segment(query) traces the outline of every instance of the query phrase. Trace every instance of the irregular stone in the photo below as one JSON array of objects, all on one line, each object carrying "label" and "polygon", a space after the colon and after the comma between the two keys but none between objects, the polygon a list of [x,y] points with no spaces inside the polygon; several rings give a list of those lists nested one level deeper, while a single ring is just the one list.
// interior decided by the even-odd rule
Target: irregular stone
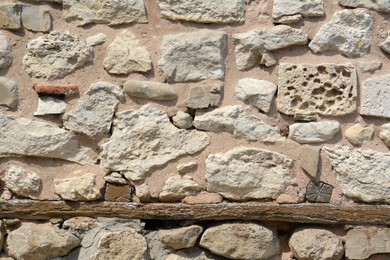
[{"label": "irregular stone", "polygon": [[51,16],[49,10],[46,8],[41,6],[29,5],[23,5],[23,7],[21,17],[23,25],[26,29],[36,32],[49,32],[51,28],[52,24]]},{"label": "irregular stone", "polygon": [[235,48],[236,60],[236,65],[239,70],[246,70],[251,68],[260,64],[264,65],[268,67],[275,65],[277,62],[276,58],[273,56],[272,51],[273,51],[295,45],[306,45],[308,40],[308,35],[300,29],[295,29],[285,25],[278,25],[269,29],[255,30],[243,33],[234,34],[233,39]]},{"label": "irregular stone", "polygon": [[60,179],[54,179],[54,185],[55,193],[59,195],[62,199],[66,200],[75,201],[90,201],[99,199],[101,197],[101,193],[95,182],[96,174],[88,173],[83,175],[76,177]]},{"label": "irregular stone", "polygon": [[19,99],[18,98],[18,86],[15,82],[4,77],[0,77],[0,109],[5,107],[6,108],[13,109],[17,108]]},{"label": "irregular stone", "polygon": [[25,156],[32,156],[62,159],[75,162],[82,164],[94,164],[96,160],[92,156],[92,150],[88,148],[81,148],[75,134],[48,123],[28,119],[20,117],[6,116],[0,113],[0,157]]},{"label": "irregular stone", "polygon": [[103,33],[98,33],[98,34],[91,36],[87,38],[86,39],[86,43],[91,46],[94,46],[105,43],[106,39],[107,39],[107,35]]},{"label": "irregular stone", "polygon": [[365,8],[370,9],[381,12],[390,13],[390,4],[388,1],[384,0],[378,0],[380,1],[372,0],[369,1],[365,0],[339,0],[339,4],[346,7],[350,7],[354,8],[361,7]]},{"label": "irregular stone", "polygon": [[135,189],[135,193],[138,198],[140,201],[141,202],[149,202],[150,200],[150,192],[149,187],[145,184],[141,184],[143,185],[136,186]]},{"label": "irregular stone", "polygon": [[291,24],[296,23],[301,20],[303,18],[301,14],[295,14],[297,15],[283,16],[276,19],[274,19],[274,23],[285,24]]},{"label": "irregular stone", "polygon": [[113,3],[109,0],[104,0],[96,2],[95,0],[63,0],[64,17],[66,21],[74,24],[80,26],[93,23],[98,24],[116,25],[134,23],[147,23],[148,21],[143,0],[120,0]]},{"label": "irregular stone", "polygon": [[3,219],[3,221],[7,229],[8,228],[18,226],[20,226],[21,222],[20,219],[16,218],[13,218],[9,219]]},{"label": "irregular stone", "polygon": [[333,64],[321,64],[317,65],[305,64],[290,64],[284,63],[279,65],[278,80],[278,90],[277,107],[280,112],[289,115],[311,115],[316,114],[338,116],[349,114],[356,111],[357,87],[357,79],[356,70],[354,66],[350,64],[343,65]]},{"label": "irregular stone", "polygon": [[164,260],[222,260],[227,258],[225,258],[219,257],[212,254],[207,251],[203,251],[203,250],[197,247],[193,247],[193,248],[177,251],[168,255],[167,256]]},{"label": "irregular stone", "polygon": [[245,78],[239,80],[237,85],[235,89],[235,96],[239,99],[252,106],[257,108],[261,111],[267,113],[269,112],[270,106],[277,89],[277,86],[271,82],[263,80],[258,80],[251,78]]},{"label": "irregular stone", "polygon": [[106,187],[104,197],[105,202],[106,201],[119,202],[131,202],[132,196],[131,197],[132,190],[131,186],[127,185],[123,185],[107,184]]},{"label": "irregular stone", "polygon": [[199,84],[191,86],[189,93],[185,102],[186,106],[193,109],[201,109],[210,107],[214,107],[218,106],[221,100],[221,94],[223,87],[223,83],[219,83],[211,84],[201,83],[203,84]]},{"label": "irregular stone", "polygon": [[0,7],[0,29],[19,30],[21,27],[21,17],[20,19],[22,5],[18,4],[11,3],[7,3],[5,4],[1,4]]},{"label": "irregular stone", "polygon": [[273,19],[274,23],[288,23],[292,23],[291,19],[296,20],[297,15],[305,17],[320,17],[325,15],[324,6],[323,0],[307,0],[291,2],[287,0],[275,0],[273,3]]},{"label": "irregular stone", "polygon": [[390,118],[390,105],[387,101],[390,97],[390,73],[382,76],[366,80],[361,86],[361,101],[360,114],[368,116],[376,116],[381,117]]},{"label": "irregular stone", "polygon": [[231,259],[253,260],[268,259],[275,255],[279,254],[280,250],[277,236],[274,232],[262,226],[255,224],[238,223],[234,224],[223,224],[209,228],[204,233],[200,241],[200,246],[209,250],[213,253]]},{"label": "irregular stone", "polygon": [[[378,60],[377,61],[373,60],[375,61],[363,61],[358,63],[358,67],[360,68],[361,72],[366,73],[372,73],[381,68],[382,67],[382,63]],[[390,48],[389,51],[390,53]]]},{"label": "irregular stone", "polygon": [[[4,224],[2,220],[0,220],[0,251],[2,251],[4,242],[4,234],[5,236],[4,228]],[[1,256],[0,258],[1,260]]]},{"label": "irregular stone", "polygon": [[[389,34],[385,41],[380,44],[380,47],[381,49],[389,54],[390,54],[390,32]],[[390,12],[390,4],[389,6],[389,14]]]},{"label": "irregular stone", "polygon": [[64,96],[71,95],[75,95],[79,93],[78,87],[74,85],[59,86],[51,85],[43,85],[35,83],[33,86],[33,89],[38,93],[36,94],[49,95],[66,95]]},{"label": "irregular stone", "polygon": [[11,64],[13,59],[12,54],[12,47],[8,40],[2,32],[0,32],[0,69],[7,69]]},{"label": "irregular stone", "polygon": [[370,52],[374,22],[371,16],[365,9],[357,9],[355,10],[343,10],[335,13],[331,20],[321,27],[321,28],[309,44],[309,48],[315,53],[323,52],[328,50],[335,51],[347,57],[360,57]]},{"label": "irregular stone", "polygon": [[50,224],[45,224],[23,223],[18,229],[11,231],[8,235],[7,240],[6,251],[8,255],[16,259],[48,259],[51,257],[63,256],[68,254],[73,249],[80,245],[80,240],[75,236],[70,233],[55,227]]},{"label": "irregular stone", "polygon": [[105,70],[110,73],[115,74],[128,74],[134,72],[147,72],[151,70],[151,58],[149,53],[144,46],[140,44],[138,39],[136,38],[134,34],[127,30],[123,30],[117,35],[112,43],[108,46],[107,51],[107,55],[103,61],[103,65]]},{"label": "irregular stone", "polygon": [[176,115],[172,117],[173,124],[177,127],[183,129],[187,129],[192,127],[193,125],[193,120],[191,116],[187,113],[180,111],[178,111]]},{"label": "irregular stone", "polygon": [[222,196],[217,193],[211,193],[203,191],[193,196],[188,196],[183,199],[182,200],[183,203],[190,204],[216,204],[221,203],[223,199]]},{"label": "irregular stone", "polygon": [[172,125],[166,113],[150,105],[146,105],[137,110],[128,110],[116,114],[116,120],[114,120],[114,129],[113,134],[108,142],[102,145],[101,162],[102,167],[116,171],[122,171],[127,179],[134,180],[138,180],[144,178],[153,168],[161,166],[172,160],[184,155],[194,154],[204,149],[210,143],[210,138],[206,133],[193,130],[188,130],[178,129]]},{"label": "irregular stone", "polygon": [[300,167],[307,172],[312,179],[315,179],[317,175],[318,165],[319,164],[320,152],[321,148],[320,147],[316,147],[305,145],[302,149],[300,156]]},{"label": "irregular stone", "polygon": [[159,195],[159,200],[165,202],[172,202],[179,201],[187,196],[193,195],[197,192],[200,191],[201,188],[198,183],[195,182],[191,179],[184,177],[184,178],[180,176],[172,176],[166,180],[165,184],[162,190]]},{"label": "irregular stone", "polygon": [[104,177],[104,180],[109,183],[122,185],[126,185],[127,183],[126,179],[120,174],[116,172],[113,172],[109,175]]},{"label": "irregular stone", "polygon": [[225,32],[212,30],[199,30],[194,32],[169,35],[163,37],[161,52],[161,58],[159,61],[159,65],[164,73],[165,77],[168,82],[181,82],[201,80],[209,78],[214,79],[223,79],[225,73],[224,58],[227,47],[227,35]]},{"label": "irregular stone", "polygon": [[96,219],[88,217],[75,217],[66,220],[63,222],[62,227],[69,232],[80,238],[82,238],[86,232],[96,227],[100,224]]},{"label": "irregular stone", "polygon": [[330,162],[336,173],[336,177],[342,188],[343,192],[346,196],[366,202],[379,202],[390,203],[390,196],[389,192],[390,186],[390,155],[387,153],[382,153],[369,150],[353,149],[346,146],[337,146],[333,147],[324,147],[323,150],[328,157]]},{"label": "irregular stone", "polygon": [[124,91],[131,97],[165,101],[166,100],[172,100],[176,99],[178,95],[174,88],[167,84],[155,82],[147,81],[128,80],[124,84]]},{"label": "irregular stone", "polygon": [[176,251],[174,249],[169,247],[163,243],[162,243],[161,239],[157,235],[157,231],[154,231],[150,232],[145,236],[147,240],[148,244],[148,252],[150,256],[150,259],[161,260],[166,260],[168,255],[174,251]]},{"label": "irregular stone", "polygon": [[58,98],[50,96],[39,96],[38,105],[37,111],[33,113],[35,114],[33,115],[38,116],[52,114],[60,114],[64,113],[67,106],[67,102],[65,100]]},{"label": "irregular stone", "polygon": [[299,123],[295,123],[289,126],[289,138],[299,143],[312,143],[325,142],[332,139],[340,130],[340,123],[336,121],[331,121],[327,122],[319,122]]},{"label": "irregular stone", "polygon": [[322,203],[329,203],[331,199],[333,188],[332,186],[326,183],[322,182],[318,182],[310,181],[307,186],[306,189],[306,198],[309,202]]},{"label": "irregular stone", "polygon": [[382,129],[380,133],[379,134],[379,138],[384,142],[386,146],[390,147],[390,123],[382,125]]},{"label": "irregular stone", "polygon": [[346,236],[345,251],[346,257],[349,259],[368,259],[370,256],[383,253],[388,254],[390,253],[390,242],[388,238],[390,237],[390,228],[355,228],[348,231]]},{"label": "irregular stone", "polygon": [[6,173],[3,179],[5,186],[9,189],[15,194],[19,196],[26,197],[33,199],[37,198],[41,188],[41,179],[36,173],[28,171],[24,169],[13,166],[11,166]]},{"label": "irregular stone", "polygon": [[186,173],[198,167],[198,165],[196,161],[192,161],[190,162],[189,162],[177,165],[177,167],[176,168],[179,173],[182,174]]},{"label": "irregular stone", "polygon": [[123,91],[119,86],[106,82],[99,82],[93,84],[78,103],[77,107],[74,109],[65,113],[64,118],[64,127],[76,133],[81,133],[91,137],[99,137],[107,135],[110,131],[113,118],[116,108],[119,103],[124,97]]},{"label": "irregular stone", "polygon": [[58,32],[52,32],[48,35],[39,37],[29,42],[27,46],[27,52],[23,59],[24,68],[28,75],[35,78],[43,78],[51,80],[64,77],[69,74],[73,73],[77,69],[89,62],[93,61],[93,51],[92,47],[79,40],[77,37],[73,36],[68,33],[62,34]]},{"label": "irregular stone", "polygon": [[356,145],[361,145],[372,139],[374,132],[374,128],[372,125],[366,126],[364,126],[360,124],[354,124],[354,125],[350,127],[345,130],[345,137],[351,144]]},{"label": "irregular stone", "polygon": [[228,199],[243,201],[253,199],[275,199],[284,192],[287,187],[293,182],[290,173],[293,164],[292,160],[278,153],[273,152],[257,148],[239,147],[231,150],[226,153],[218,153],[210,154],[206,161],[206,173],[205,177],[208,183],[207,190],[210,192],[216,192]]},{"label": "irregular stone", "polygon": [[225,24],[234,23],[241,23],[245,21],[245,0],[216,0],[211,2],[207,0],[187,0],[181,1],[159,0],[159,5],[161,12],[161,17],[172,20],[179,20],[203,23],[221,23]]},{"label": "irregular stone", "polygon": [[303,229],[295,230],[291,237],[289,241],[289,246],[292,251],[294,256],[298,259],[305,259],[328,260],[338,260],[342,259],[344,252],[343,242],[340,237],[327,230],[318,228],[305,228]]},{"label": "irregular stone", "polygon": [[157,232],[157,236],[161,239],[164,244],[168,246],[177,250],[185,248],[189,248],[194,247],[199,236],[203,231],[202,227],[197,225],[193,225],[191,226],[185,227],[166,230],[160,230]]}]

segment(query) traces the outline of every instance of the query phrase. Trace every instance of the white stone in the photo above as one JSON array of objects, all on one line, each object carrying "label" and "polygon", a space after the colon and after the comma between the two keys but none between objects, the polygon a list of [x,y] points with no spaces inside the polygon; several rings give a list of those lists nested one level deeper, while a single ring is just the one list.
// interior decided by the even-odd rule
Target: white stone
[{"label": "white stone", "polygon": [[289,159],[281,154],[258,148],[239,147],[231,150],[226,153],[218,153],[210,154],[206,161],[206,173],[205,177],[208,183],[207,190],[210,192],[216,192],[229,199],[243,201],[253,199],[275,199],[284,192],[287,187],[293,182],[290,173],[293,163],[292,159]]},{"label": "white stone", "polygon": [[105,43],[107,38],[107,35],[103,33],[99,33],[97,34],[86,38],[86,43],[91,46],[94,46]]},{"label": "white stone", "polygon": [[125,82],[123,87],[125,92],[130,96],[133,97],[146,99],[166,101],[169,100],[176,100],[178,95],[176,91],[171,85],[163,83],[148,81],[129,80]]},{"label": "white stone", "polygon": [[351,144],[356,145],[362,145],[362,144],[367,142],[372,139],[374,132],[374,128],[371,124],[366,126],[359,124],[354,124],[346,129],[344,135],[345,133],[345,137]]},{"label": "white stone", "polygon": [[177,165],[177,167],[176,168],[179,173],[182,174],[186,173],[198,167],[198,163],[195,161],[189,161],[191,162],[184,163]]},{"label": "white stone", "polygon": [[0,77],[0,110],[3,108],[9,109],[13,109],[17,108],[19,99],[18,98],[18,86],[15,82],[4,77]]},{"label": "white stone", "polygon": [[20,17],[22,5],[21,4],[9,3],[5,3],[0,5],[0,29],[2,29],[17,30],[21,28],[21,19]]},{"label": "white stone", "polygon": [[60,98],[58,98],[54,96],[46,96],[41,95],[40,97],[39,95],[38,106],[37,111],[33,113],[35,114],[33,115],[38,116],[52,114],[60,114],[64,113],[67,106],[67,102],[64,100]]},{"label": "white stone", "polygon": [[388,123],[383,125],[382,124],[382,129],[379,134],[380,139],[384,142],[386,146],[390,147],[390,123]]},{"label": "white stone", "polygon": [[211,107],[217,107],[221,100],[221,95],[223,91],[223,83],[206,83],[196,84],[191,87],[186,100],[185,103],[186,106],[193,109],[201,109]]},{"label": "white stone", "polygon": [[7,69],[11,64],[13,59],[12,54],[12,47],[10,43],[3,33],[1,31],[0,34],[0,70],[3,69]]},{"label": "white stone", "polygon": [[202,233],[203,229],[201,226],[196,225],[192,225],[192,226],[185,227],[165,230],[160,230],[157,232],[157,236],[161,239],[164,244],[176,250],[194,247],[200,234]]},{"label": "white stone", "polygon": [[41,6],[27,5],[23,5],[22,12],[21,16],[23,25],[26,29],[36,32],[49,32],[51,28],[52,24],[52,22],[50,12],[47,8]]},{"label": "white stone", "polygon": [[193,120],[191,116],[187,113],[180,111],[178,111],[176,115],[172,117],[173,124],[177,127],[183,129],[191,128],[193,125]]},{"label": "white stone", "polygon": [[179,176],[172,176],[166,180],[163,188],[159,195],[159,200],[165,202],[176,202],[188,196],[190,196],[196,194],[201,188],[198,183],[188,178]]},{"label": "white stone", "polygon": [[279,0],[274,0],[273,5],[273,18],[274,22],[284,23],[285,20],[290,21],[292,16],[294,18],[298,15],[305,17],[320,17],[325,15],[324,6],[323,0],[304,0],[299,1]]},{"label": "white stone", "polygon": [[350,7],[354,8],[361,7],[370,9],[375,10],[381,12],[390,13],[390,2],[386,0],[339,0],[339,4],[346,7]]},{"label": "white stone", "polygon": [[319,122],[299,123],[295,123],[289,126],[289,138],[297,142],[302,143],[312,143],[325,142],[332,139],[340,130],[340,123],[336,121],[331,121],[327,122]]},{"label": "white stone", "polygon": [[6,173],[3,179],[5,186],[9,189],[15,194],[19,196],[31,198],[36,199],[41,187],[41,179],[36,173],[28,171],[19,167],[11,166]]},{"label": "white stone", "polygon": [[390,98],[390,74],[386,74],[379,77],[374,78],[364,81],[361,87],[361,101],[360,114],[368,116],[374,116],[390,118],[390,104],[388,101]]},{"label": "white stone", "polygon": [[54,185],[55,193],[59,195],[62,199],[66,200],[77,201],[90,201],[99,199],[101,196],[101,191],[97,188],[95,180],[96,175],[92,173],[89,173],[76,177],[60,179],[54,179]]},{"label": "white stone", "polygon": [[389,239],[390,235],[390,228],[377,228],[373,227],[371,228],[354,228],[348,231],[346,237],[345,250],[345,254],[348,259],[368,259],[372,256],[378,254],[386,254],[385,259],[390,252],[390,243]]},{"label": "white stone", "polygon": [[[358,62],[358,66],[362,72],[367,73],[372,73],[377,70],[379,70],[382,66],[382,62],[378,60],[371,60],[367,61],[364,61]],[[389,47],[389,54],[390,52],[390,45]]]}]

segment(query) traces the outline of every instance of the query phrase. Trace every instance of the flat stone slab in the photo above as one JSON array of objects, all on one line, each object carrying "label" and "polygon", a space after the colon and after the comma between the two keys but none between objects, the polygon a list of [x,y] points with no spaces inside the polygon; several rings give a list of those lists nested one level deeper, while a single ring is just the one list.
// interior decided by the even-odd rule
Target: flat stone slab
[{"label": "flat stone slab", "polygon": [[339,122],[335,121],[330,121],[326,122],[319,122],[299,123],[295,123],[289,126],[289,138],[299,143],[313,143],[324,142],[330,140],[340,131],[341,127]]},{"label": "flat stone slab", "polygon": [[51,114],[60,114],[64,113],[67,106],[67,102],[64,100],[60,98],[51,96],[45,96],[47,95],[43,96],[40,96],[38,102],[38,107],[36,112],[34,112],[34,116],[39,116]]},{"label": "flat stone slab", "polygon": [[292,23],[296,22],[304,17],[320,17],[325,15],[324,5],[323,0],[304,0],[296,1],[292,2],[288,0],[274,0],[273,3],[273,15],[272,13],[274,23]]},{"label": "flat stone slab", "polygon": [[361,86],[361,100],[360,113],[361,115],[383,117],[390,118],[390,104],[388,101],[390,98],[390,73],[382,76],[366,80]]},{"label": "flat stone slab", "polygon": [[49,32],[52,26],[51,14],[48,8],[40,6],[28,5],[23,5],[23,7],[21,15],[22,22],[24,27],[29,30],[36,32]]},{"label": "flat stone slab", "polygon": [[386,13],[390,13],[390,2],[386,0],[378,0],[380,1],[372,0],[339,0],[339,4],[346,7],[356,8],[360,7],[370,9],[377,11]]}]

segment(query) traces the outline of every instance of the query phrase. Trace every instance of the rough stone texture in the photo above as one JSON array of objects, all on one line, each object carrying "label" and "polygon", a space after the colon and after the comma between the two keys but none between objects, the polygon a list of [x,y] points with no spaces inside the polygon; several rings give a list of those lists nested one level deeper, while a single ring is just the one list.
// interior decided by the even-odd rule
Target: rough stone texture
[{"label": "rough stone texture", "polygon": [[198,163],[196,161],[192,161],[190,162],[177,165],[176,170],[177,168],[177,170],[180,174],[184,174],[188,172],[197,168],[198,167]]},{"label": "rough stone texture", "polygon": [[51,96],[43,96],[43,95],[39,97],[37,111],[33,113],[35,116],[39,116],[51,114],[60,114],[64,113],[67,106],[67,102],[63,99]]},{"label": "rough stone texture", "polygon": [[344,252],[343,242],[340,237],[327,230],[318,228],[305,228],[298,230],[294,231],[289,241],[289,245],[294,255],[297,259],[301,259],[332,260],[338,260],[342,259]]},{"label": "rough stone texture", "polygon": [[322,203],[328,203],[330,202],[333,191],[333,187],[330,185],[326,183],[322,182],[318,182],[310,181],[307,186],[306,189],[306,198],[309,202]]},{"label": "rough stone texture", "polygon": [[203,229],[201,226],[195,225],[191,226],[166,230],[160,230],[157,232],[157,236],[161,239],[164,244],[176,250],[194,247],[199,236],[202,233]]},{"label": "rough stone texture", "polygon": [[390,235],[390,228],[384,228],[378,229],[374,227],[372,228],[358,228],[352,229],[348,231],[346,237],[345,252],[347,259],[367,259],[371,256],[377,254],[383,253],[390,254],[390,243],[389,239]]},{"label": "rough stone texture", "polygon": [[127,30],[123,30],[117,35],[112,43],[108,46],[107,51],[107,55],[103,61],[103,65],[106,71],[113,74],[128,74],[134,72],[146,72],[151,70],[151,58],[149,53],[144,46],[141,45],[139,41],[134,34]]},{"label": "rough stone texture", "polygon": [[109,175],[104,177],[104,180],[109,183],[122,185],[126,185],[127,183],[126,179],[124,178],[123,177],[120,173],[116,172],[113,172]]},{"label": "rough stone texture", "polygon": [[22,5],[18,4],[11,3],[1,4],[0,7],[0,28],[2,29],[17,30],[21,28],[21,17],[20,19],[21,9]]},{"label": "rough stone texture", "polygon": [[[389,34],[385,41],[380,44],[380,47],[381,49],[389,54],[390,54],[390,32]],[[389,14],[390,12],[390,3],[389,5]]]},{"label": "rough stone texture", "polygon": [[197,192],[200,191],[201,188],[198,183],[195,182],[190,178],[178,176],[173,176],[169,178],[166,181],[161,193],[159,195],[159,200],[165,202],[172,202],[179,201],[187,196],[193,195]]},{"label": "rough stone texture", "polygon": [[[4,234],[5,236],[4,228],[4,224],[2,220],[0,220],[0,251],[2,251],[4,242]],[[1,260],[1,256],[0,258]]]},{"label": "rough stone texture", "polygon": [[28,43],[27,48],[27,52],[23,59],[24,68],[30,77],[50,79],[51,80],[64,77],[73,72],[78,68],[93,60],[93,51],[92,47],[79,40],[78,38],[68,33],[62,34],[58,32],[52,32],[48,35],[42,36],[35,39]]},{"label": "rough stone texture", "polygon": [[144,203],[145,202],[149,202],[150,200],[150,192],[149,187],[145,184],[141,184],[143,185],[136,186],[135,189],[135,194],[139,201]]},{"label": "rough stone texture", "polygon": [[382,153],[369,150],[353,149],[346,146],[336,146],[334,147],[324,147],[323,150],[328,157],[330,162],[336,173],[337,179],[341,186],[345,195],[366,202],[379,202],[390,203],[390,196],[389,192],[390,186],[390,155],[386,153]]},{"label": "rough stone texture", "polygon": [[357,87],[357,81],[356,70],[354,66],[350,64],[343,65],[337,64],[322,64],[318,65],[302,64],[288,64],[284,63],[279,65],[278,78],[278,91],[277,106],[279,111],[288,115],[311,115],[316,114],[338,116],[349,114],[356,111]]},{"label": "rough stone texture", "polygon": [[232,259],[253,260],[268,259],[277,254],[279,254],[279,243],[276,234],[270,230],[262,226],[255,224],[238,223],[236,224],[224,224],[209,228],[203,234],[199,245],[208,249],[213,253]]},{"label": "rough stone texture", "polygon": [[127,185],[123,185],[107,184],[106,187],[104,195],[104,200],[106,201],[119,202],[131,202],[132,196],[131,197],[132,190],[131,186]]},{"label": "rough stone texture", "polygon": [[6,116],[0,113],[0,157],[23,156],[32,156],[62,159],[75,162],[82,164],[94,164],[95,160],[92,156],[92,151],[87,148],[81,148],[75,134],[71,132],[61,129],[54,125],[43,122],[28,119],[20,117]]},{"label": "rough stone texture", "polygon": [[193,196],[188,196],[182,200],[183,203],[190,204],[217,204],[222,202],[223,198],[222,196],[217,193],[211,193],[203,191]]},{"label": "rough stone texture", "polygon": [[[358,62],[358,67],[360,68],[361,72],[366,73],[372,73],[378,70],[382,67],[382,62],[378,60],[375,60],[371,61],[364,61]],[[390,48],[389,51],[390,53]]]},{"label": "rough stone texture", "polygon": [[46,8],[41,6],[27,5],[23,5],[23,7],[21,17],[23,25],[26,29],[36,32],[49,32],[51,28],[52,24],[51,17],[49,10]]},{"label": "rough stone texture", "polygon": [[12,46],[8,40],[2,32],[0,32],[0,70],[3,69],[7,69],[11,64],[13,59],[12,54]]},{"label": "rough stone texture", "polygon": [[67,255],[71,250],[80,245],[80,240],[75,236],[70,233],[52,226],[49,224],[45,224],[23,223],[19,228],[9,233],[7,239],[6,251],[9,255],[17,260],[28,259],[48,259],[52,257]]},{"label": "rough stone texture", "polygon": [[119,86],[106,82],[99,82],[91,85],[89,89],[79,101],[77,107],[74,109],[65,113],[64,118],[64,126],[71,131],[84,134],[91,137],[99,137],[107,135],[110,131],[113,117],[117,106],[124,97],[123,91]]},{"label": "rough stone texture", "polygon": [[274,0],[273,5],[273,21],[276,23],[292,23],[296,22],[298,17],[300,18],[299,20],[303,17],[319,17],[325,15],[324,5],[323,0],[310,0],[296,1],[292,2],[288,0]]},{"label": "rough stone texture", "polygon": [[308,35],[300,29],[295,29],[285,25],[279,25],[269,29],[255,30],[243,33],[234,34],[233,39],[235,47],[236,61],[237,68],[240,70],[247,70],[257,65],[262,64],[268,67],[275,65],[277,62],[276,58],[273,56],[272,51],[295,45],[305,45],[308,40]]},{"label": "rough stone texture", "polygon": [[100,225],[99,221],[96,219],[88,217],[74,217],[63,221],[62,227],[64,229],[80,238],[82,238],[85,234],[85,233],[94,228]]},{"label": "rough stone texture", "polygon": [[313,143],[324,142],[332,139],[340,130],[340,123],[336,121],[330,121],[328,122],[319,122],[299,123],[295,123],[290,125],[289,130],[289,138],[297,142],[302,143]]},{"label": "rough stone texture", "polygon": [[166,260],[167,256],[174,251],[174,249],[169,247],[163,243],[162,243],[161,239],[157,235],[157,231],[153,231],[151,232],[150,232],[145,236],[147,240],[148,244],[148,252],[150,256],[150,259],[161,260]]},{"label": "rough stone texture", "polygon": [[175,100],[178,95],[174,88],[168,84],[161,83],[157,82],[132,80],[129,80],[124,83],[124,91],[131,97],[155,100],[163,100],[161,101],[170,100]]},{"label": "rough stone texture", "polygon": [[98,34],[91,36],[87,38],[86,39],[86,43],[91,46],[94,46],[105,43],[107,38],[107,35],[103,33],[98,33]]},{"label": "rough stone texture", "polygon": [[118,0],[114,2],[110,0],[103,0],[99,1],[91,0],[63,0],[64,17],[66,21],[80,26],[92,23],[101,24],[116,25],[132,23],[147,23],[148,21],[143,0]]},{"label": "rough stone texture", "polygon": [[356,145],[361,145],[371,140],[373,136],[374,132],[374,127],[371,125],[366,125],[366,126],[359,124],[354,124],[345,130],[345,137],[351,144]]},{"label": "rough stone texture", "polygon": [[6,173],[3,179],[5,186],[9,189],[15,194],[19,196],[26,197],[33,199],[36,199],[41,188],[41,178],[35,173],[15,166],[11,166]]},{"label": "rough stone texture", "polygon": [[180,111],[178,111],[176,115],[172,117],[173,124],[177,127],[183,129],[187,129],[192,127],[193,125],[193,120],[191,116],[187,113]]},{"label": "rough stone texture", "polygon": [[208,183],[207,190],[211,192],[217,192],[224,197],[229,199],[243,201],[253,199],[275,199],[284,192],[287,187],[292,183],[292,179],[290,175],[290,170],[293,164],[292,160],[278,153],[273,152],[258,148],[239,147],[231,150],[224,154],[220,153],[210,154],[206,161],[206,173],[205,177]]},{"label": "rough stone texture", "polygon": [[168,82],[182,82],[206,79],[208,78],[215,79],[223,79],[225,73],[224,58],[227,46],[227,34],[221,31],[203,30],[199,30],[194,32],[169,35],[163,37],[161,52],[161,58],[159,61],[159,65],[164,73],[165,77]]},{"label": "rough stone texture", "polygon": [[390,97],[390,74],[386,74],[379,77],[374,78],[366,80],[361,86],[361,101],[360,114],[368,116],[374,116],[390,118],[390,103],[386,101],[388,101]]},{"label": "rough stone texture", "polygon": [[95,181],[96,175],[92,173],[88,173],[83,175],[76,177],[61,179],[54,179],[53,184],[54,182],[55,193],[59,195],[62,199],[66,200],[75,201],[90,201],[100,199],[101,195],[100,189],[97,186]]},{"label": "rough stone texture", "polygon": [[365,9],[358,9],[354,10],[343,10],[335,13],[331,20],[324,25],[317,33],[308,46],[314,53],[318,53],[329,50],[337,52],[348,57],[360,57],[370,52],[370,48],[372,37],[372,33],[374,25],[374,21]]},{"label": "rough stone texture", "polygon": [[245,0],[216,0],[211,2],[207,0],[183,0],[179,1],[175,0],[158,0],[161,13],[161,17],[172,20],[179,20],[203,23],[240,23],[245,21]]},{"label": "rough stone texture", "polygon": [[379,134],[379,138],[384,142],[386,146],[390,147],[390,123],[382,125],[382,129]]},{"label": "rough stone texture", "polygon": [[4,77],[0,77],[0,110],[4,108],[14,109],[17,108],[19,99],[18,98],[18,86],[15,82]]},{"label": "rough stone texture", "polygon": [[164,260],[222,260],[227,258],[225,258],[219,257],[212,254],[207,251],[203,251],[203,250],[197,247],[194,247],[194,248],[177,251],[168,255],[167,256]]},{"label": "rough stone texture", "polygon": [[312,179],[315,179],[317,175],[318,165],[319,164],[320,152],[321,148],[319,147],[315,147],[306,145],[302,148],[300,156],[300,167],[307,172]]},{"label": "rough stone texture", "polygon": [[62,86],[54,85],[44,85],[36,83],[34,85],[33,83],[33,88],[36,92],[37,94],[44,95],[54,95],[67,96],[80,94],[77,86],[75,85],[60,85]]},{"label": "rough stone texture", "polygon": [[270,106],[277,89],[277,86],[271,82],[263,80],[258,80],[251,78],[245,78],[239,80],[237,85],[235,89],[235,95],[237,99],[241,100],[250,105],[257,108],[261,111],[267,113],[269,112]]},{"label": "rough stone texture", "polygon": [[374,10],[381,12],[390,13],[390,3],[386,0],[339,0],[339,4],[346,7],[350,7],[354,8],[361,7]]},{"label": "rough stone texture", "polygon": [[211,107],[217,107],[221,100],[221,96],[223,89],[223,83],[208,83],[210,84],[202,83],[204,84],[199,84],[191,86],[189,93],[185,102],[186,106],[193,109],[201,109]]},{"label": "rough stone texture", "polygon": [[116,171],[123,171],[127,179],[135,180],[144,178],[149,171],[166,163],[180,156],[194,154],[202,150],[209,144],[210,140],[209,136],[205,133],[192,130],[186,130],[178,129],[170,123],[168,116],[162,111],[149,105],[145,105],[138,110],[128,110],[116,114],[116,119],[114,122],[114,129],[113,134],[108,142],[102,145],[101,162],[102,167]]}]

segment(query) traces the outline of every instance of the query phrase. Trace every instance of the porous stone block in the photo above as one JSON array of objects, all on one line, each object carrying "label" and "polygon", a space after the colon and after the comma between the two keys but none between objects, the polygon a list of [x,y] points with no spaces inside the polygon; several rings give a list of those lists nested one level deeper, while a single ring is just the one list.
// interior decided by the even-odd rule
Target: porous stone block
[{"label": "porous stone block", "polygon": [[272,13],[274,23],[293,23],[299,21],[303,17],[320,17],[325,15],[324,5],[323,0],[302,0],[298,1],[280,0],[273,0],[273,6]]},{"label": "porous stone block", "polygon": [[387,101],[390,99],[390,73],[382,76],[366,80],[361,86],[361,102],[360,113],[361,115],[383,117],[390,118],[390,102]]},{"label": "porous stone block", "polygon": [[34,172],[15,166],[11,166],[6,173],[3,179],[5,186],[9,189],[16,195],[33,199],[37,198],[41,188],[42,183],[40,177]]}]

